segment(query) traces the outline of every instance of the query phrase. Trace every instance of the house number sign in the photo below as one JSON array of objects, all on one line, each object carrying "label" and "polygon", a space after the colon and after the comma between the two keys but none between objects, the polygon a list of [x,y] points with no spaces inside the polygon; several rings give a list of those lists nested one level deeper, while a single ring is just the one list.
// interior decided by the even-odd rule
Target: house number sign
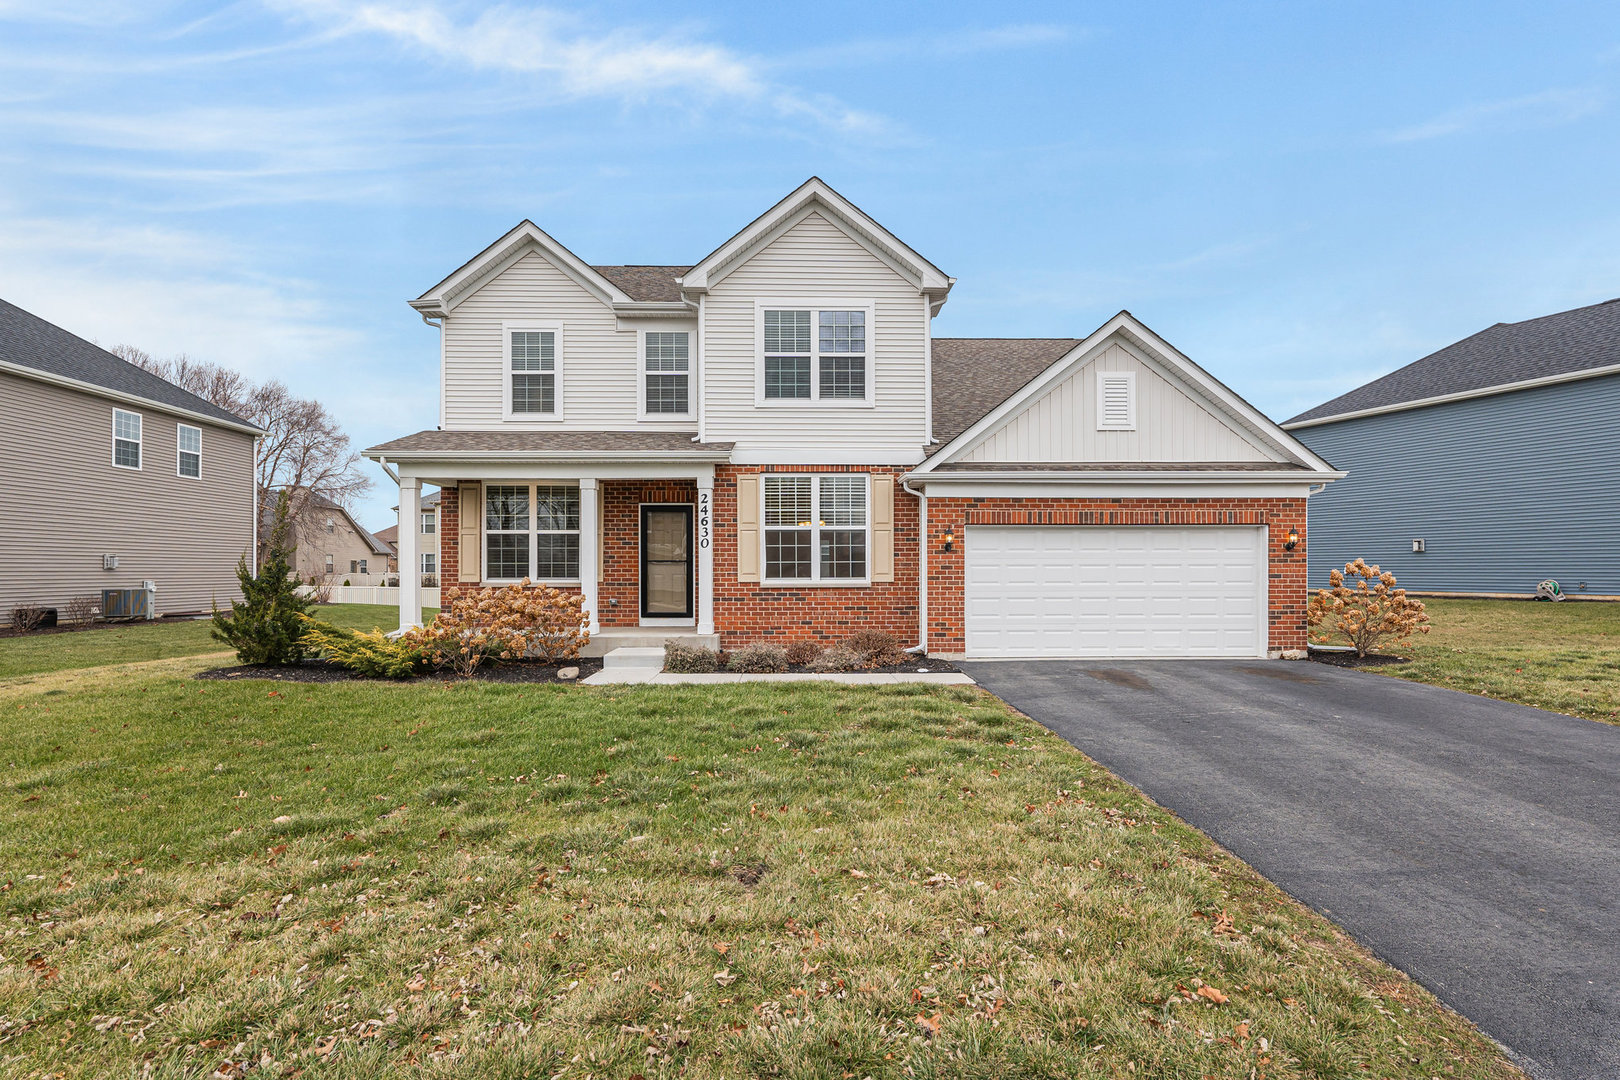
[{"label": "house number sign", "polygon": [[701,490],[698,495],[698,536],[700,549],[707,549],[711,543],[711,493],[707,490]]}]

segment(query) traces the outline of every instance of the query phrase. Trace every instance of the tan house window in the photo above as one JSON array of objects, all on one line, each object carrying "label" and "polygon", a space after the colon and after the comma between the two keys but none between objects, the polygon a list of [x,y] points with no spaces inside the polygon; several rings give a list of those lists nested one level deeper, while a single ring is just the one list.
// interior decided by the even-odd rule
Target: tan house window
[{"label": "tan house window", "polygon": [[328,554],[325,557],[325,574],[330,575],[335,572],[334,555]]}]

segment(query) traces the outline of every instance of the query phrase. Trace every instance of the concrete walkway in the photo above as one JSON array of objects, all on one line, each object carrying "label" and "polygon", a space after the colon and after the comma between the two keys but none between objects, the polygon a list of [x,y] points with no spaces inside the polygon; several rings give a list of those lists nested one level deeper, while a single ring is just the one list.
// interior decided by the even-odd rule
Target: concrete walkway
[{"label": "concrete walkway", "polygon": [[910,672],[888,673],[864,672],[829,673],[751,673],[720,672],[710,673],[667,673],[653,669],[627,668],[606,668],[580,681],[587,685],[636,684],[668,685],[768,682],[822,681],[848,685],[897,685],[903,683],[931,683],[941,685],[972,685],[975,679],[963,673],[931,672]]}]

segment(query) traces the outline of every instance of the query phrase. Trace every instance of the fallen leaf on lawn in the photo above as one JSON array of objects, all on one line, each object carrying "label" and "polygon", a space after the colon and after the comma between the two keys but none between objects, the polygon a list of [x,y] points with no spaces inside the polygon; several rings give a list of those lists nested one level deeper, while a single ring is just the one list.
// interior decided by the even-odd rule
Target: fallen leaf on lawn
[{"label": "fallen leaf on lawn", "polygon": [[1237,1024],[1236,1033],[1240,1039],[1248,1039],[1250,1035],[1248,1021],[1244,1021]]},{"label": "fallen leaf on lawn", "polygon": [[924,1037],[931,1040],[940,1034],[942,1023],[942,1014],[937,1012],[930,1018],[919,1013],[915,1019],[922,1031]]},{"label": "fallen leaf on lawn", "polygon": [[852,877],[862,879],[868,878],[870,876],[865,872],[858,869],[850,869],[846,872]]},{"label": "fallen leaf on lawn", "polygon": [[273,823],[278,824],[283,824],[291,822],[292,819],[290,815],[281,815],[273,818]]},{"label": "fallen leaf on lawn", "polygon": [[412,993],[418,993],[423,991],[426,986],[426,981],[423,975],[418,974],[406,983],[406,989]]},{"label": "fallen leaf on lawn", "polygon": [[731,944],[728,942],[720,942],[715,945],[716,950],[722,955],[729,951]]},{"label": "fallen leaf on lawn", "polygon": [[1206,985],[1202,985],[1197,989],[1196,993],[1217,1005],[1225,1003],[1228,999],[1226,995],[1214,987]]},{"label": "fallen leaf on lawn", "polygon": [[730,972],[728,968],[712,975],[714,979],[720,986],[728,986],[737,980],[740,977]]}]

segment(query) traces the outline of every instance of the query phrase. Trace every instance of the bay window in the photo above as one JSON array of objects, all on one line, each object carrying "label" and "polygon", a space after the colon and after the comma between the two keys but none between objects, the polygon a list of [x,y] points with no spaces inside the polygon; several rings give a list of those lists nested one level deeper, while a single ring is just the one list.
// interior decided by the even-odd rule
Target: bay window
[{"label": "bay window", "polygon": [[580,489],[574,485],[490,485],[485,488],[485,579],[495,581],[516,581],[526,578],[537,581],[574,581],[579,579]]},{"label": "bay window", "polygon": [[767,582],[865,582],[868,578],[870,539],[869,514],[869,478],[865,474],[803,475],[766,475],[762,477],[763,512],[764,577]]},{"label": "bay window", "polygon": [[823,401],[863,404],[871,403],[869,335],[871,307],[797,309],[761,308],[760,325],[762,342],[759,400],[764,401]]}]

